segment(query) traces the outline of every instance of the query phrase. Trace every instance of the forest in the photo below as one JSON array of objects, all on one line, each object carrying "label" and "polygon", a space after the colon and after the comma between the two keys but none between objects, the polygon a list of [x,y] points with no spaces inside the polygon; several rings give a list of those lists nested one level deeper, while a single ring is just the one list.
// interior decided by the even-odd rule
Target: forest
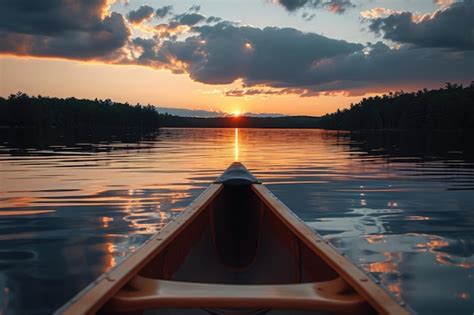
[{"label": "forest", "polygon": [[474,81],[469,86],[447,83],[445,87],[434,90],[425,89],[409,93],[401,91],[362,99],[358,104],[351,104],[350,108],[334,112],[321,117],[303,116],[259,117],[216,117],[212,118],[184,117],[162,114],[152,105],[131,105],[127,103],[119,103],[109,100],[89,100],[85,99],[32,96],[19,92],[6,98],[0,97],[0,127],[22,127],[43,129],[82,130],[86,131],[109,128],[144,130],[154,130],[160,127],[202,127],[219,128],[223,127],[258,128],[316,128],[342,130],[409,130],[414,129],[437,130],[474,130]]},{"label": "forest", "polygon": [[0,98],[0,127],[13,127],[46,129],[77,130],[88,131],[107,128],[120,129],[154,130],[160,127],[200,127],[207,128],[220,127],[263,128],[316,128],[319,118],[307,116],[258,117],[216,117],[212,118],[182,117],[159,113],[155,106],[149,105],[144,106],[139,104],[133,106],[126,103],[119,103],[109,100],[92,100],[72,98],[63,98],[36,96],[29,96],[21,91],[6,98]]},{"label": "forest", "polygon": [[90,130],[94,130],[100,128],[112,128],[146,130],[152,130],[157,128],[160,124],[160,116],[153,106],[149,105],[145,106],[138,104],[133,106],[126,103],[121,103],[113,102],[109,99],[105,100],[96,100],[78,99],[73,97],[67,98],[63,98],[35,96],[30,96],[19,91],[17,94],[12,94],[7,98],[0,97],[0,126],[5,127],[14,127],[44,129],[49,129],[53,128],[67,130],[73,129]]},{"label": "forest", "polygon": [[318,128],[341,130],[400,130],[419,129],[442,130],[474,130],[474,81],[469,86],[447,83],[445,87],[435,90],[429,90],[425,89],[410,93],[401,91],[363,99],[358,104],[351,104],[350,108],[323,116],[318,123]]}]

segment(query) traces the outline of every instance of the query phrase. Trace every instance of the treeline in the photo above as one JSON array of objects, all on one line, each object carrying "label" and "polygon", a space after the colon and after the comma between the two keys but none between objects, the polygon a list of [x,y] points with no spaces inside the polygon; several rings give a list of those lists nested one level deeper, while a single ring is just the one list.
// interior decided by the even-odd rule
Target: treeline
[{"label": "treeline", "polygon": [[127,103],[117,103],[110,100],[94,100],[32,96],[20,92],[5,98],[0,97],[0,127],[29,127],[43,130],[47,129],[78,130],[87,131],[110,128],[117,129],[153,130],[159,127],[236,128],[314,128],[345,130],[403,130],[416,129],[439,130],[474,130],[474,81],[467,88],[457,84],[447,83],[445,87],[437,90],[424,89],[414,93],[397,92],[366,98],[357,104],[351,104],[350,108],[320,117],[302,116],[262,117],[218,117],[212,118],[184,117],[158,113],[152,105],[145,106],[138,104],[133,106]]},{"label": "treeline", "polygon": [[425,89],[411,93],[406,93],[402,91],[373,97],[365,98],[358,104],[351,104],[350,108],[323,116],[319,122],[318,127],[326,129],[351,130],[368,130],[385,129],[389,130],[402,129],[460,130],[474,129],[474,81],[467,88],[457,84],[447,83],[445,87],[437,90],[429,90]]},{"label": "treeline", "polygon": [[72,129],[91,130],[101,128],[111,128],[152,130],[158,127],[160,122],[160,116],[152,105],[145,106],[137,104],[133,106],[126,103],[119,103],[108,100],[93,100],[70,98],[54,98],[56,97],[29,96],[24,93],[19,92],[16,94],[12,94],[7,99],[0,97],[0,126],[46,129],[53,128],[68,130]]},{"label": "treeline", "polygon": [[155,107],[149,105],[145,106],[137,104],[133,106],[127,103],[114,102],[109,99],[105,100],[89,100],[85,99],[30,96],[21,91],[6,98],[0,97],[0,127],[34,128],[44,130],[53,129],[83,131],[87,132],[99,129],[132,129],[151,130],[161,127],[190,127],[213,128],[231,127],[250,128],[317,128],[318,117],[305,116],[277,117],[223,117],[207,118],[174,116],[167,114],[159,114]]},{"label": "treeline", "polygon": [[212,118],[184,117],[166,114],[162,114],[162,126],[167,127],[180,127],[203,128],[318,128],[319,117],[303,116],[266,117],[249,117],[245,116],[239,117],[216,117]]}]

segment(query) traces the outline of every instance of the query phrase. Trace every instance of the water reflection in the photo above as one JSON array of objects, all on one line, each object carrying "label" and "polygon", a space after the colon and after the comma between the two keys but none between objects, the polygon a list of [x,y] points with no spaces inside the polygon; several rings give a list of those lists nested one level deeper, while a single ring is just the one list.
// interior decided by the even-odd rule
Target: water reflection
[{"label": "water reflection", "polygon": [[239,161],[239,128],[235,128],[235,132],[234,147],[234,160],[235,162]]},{"label": "water reflection", "polygon": [[0,136],[0,284],[4,288],[0,302],[0,312],[5,313],[45,314],[49,313],[98,276],[114,266],[173,218],[233,161],[241,160],[309,225],[322,234],[356,263],[369,272],[400,300],[404,301],[420,313],[444,314],[455,308],[458,314],[470,314],[473,308],[474,254],[474,162],[472,149],[465,135],[436,135],[384,133],[368,134],[311,130],[227,129],[163,129],[158,134],[138,135],[89,135],[85,138],[53,135],[35,138],[19,135]]}]

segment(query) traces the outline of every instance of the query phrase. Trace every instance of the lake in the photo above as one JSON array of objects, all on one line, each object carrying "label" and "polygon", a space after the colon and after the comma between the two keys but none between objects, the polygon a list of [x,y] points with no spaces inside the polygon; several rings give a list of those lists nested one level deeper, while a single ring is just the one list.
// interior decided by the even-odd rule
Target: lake
[{"label": "lake", "polygon": [[15,131],[0,133],[0,285],[0,314],[49,314],[100,275],[114,266],[175,217],[214,179],[234,160],[241,161],[307,224],[374,277],[401,302],[421,314],[473,314],[474,304],[474,155],[470,136],[461,134],[390,132],[356,133],[315,130],[243,129],[163,129],[154,134],[117,136],[111,135],[80,138]]}]

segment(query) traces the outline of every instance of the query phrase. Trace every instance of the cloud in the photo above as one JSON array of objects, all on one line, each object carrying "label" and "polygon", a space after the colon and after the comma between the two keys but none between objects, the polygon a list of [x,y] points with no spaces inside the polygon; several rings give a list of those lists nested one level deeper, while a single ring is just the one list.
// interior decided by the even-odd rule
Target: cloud
[{"label": "cloud", "polygon": [[344,13],[348,9],[356,7],[350,0],[274,0],[273,2],[278,4],[282,6],[287,10],[293,12],[303,8],[310,9],[317,9],[322,8],[327,10],[331,12],[340,14]]},{"label": "cloud", "polygon": [[163,23],[159,24],[154,27],[154,30],[159,38],[165,39],[166,38],[171,39],[175,39],[177,35],[179,35],[189,31],[190,27],[186,25],[179,24],[178,22],[170,22],[169,24],[165,23]]},{"label": "cloud", "polygon": [[219,17],[214,16],[210,16],[206,18],[206,23],[210,23],[209,24],[221,22],[223,20]]},{"label": "cloud", "polygon": [[474,66],[474,56],[472,52],[451,51],[443,48],[426,48],[409,45],[403,45],[397,48],[391,48],[382,43],[370,44],[366,46],[328,38],[317,34],[300,32],[296,29],[269,27],[263,29],[222,22],[215,25],[204,25],[191,28],[194,35],[182,40],[175,39],[162,42],[159,49],[152,59],[140,59],[141,63],[169,69],[176,73],[187,73],[193,80],[208,84],[229,84],[241,79],[244,88],[227,91],[226,96],[236,96],[297,94],[303,96],[312,96],[324,93],[336,93],[344,91],[354,94],[404,86],[421,86],[448,81],[459,82],[472,80],[472,70]]},{"label": "cloud", "polygon": [[[432,30],[426,26],[417,33],[416,40],[399,39],[400,45],[393,49],[382,43],[362,45],[289,28],[269,27],[262,28],[247,26],[202,15],[196,12],[197,8],[180,15],[173,15],[168,22],[153,26],[146,23],[152,31],[148,38],[132,37],[122,14],[108,12],[109,0],[72,1],[44,0],[40,2],[25,0],[3,0],[0,4],[0,52],[18,55],[49,56],[83,60],[93,59],[115,64],[137,64],[188,75],[192,80],[207,84],[227,84],[240,81],[241,88],[225,91],[226,96],[249,97],[253,95],[275,95],[294,94],[302,96],[311,96],[343,92],[353,94],[393,89],[397,89],[403,86],[423,87],[446,82],[471,82],[474,65],[474,49],[459,49],[465,46],[465,34],[454,36],[459,27],[448,22],[446,15],[458,17],[461,24],[465,23],[456,12],[461,5],[466,8],[466,2],[453,4],[449,7],[415,22],[410,18],[409,26],[417,28],[424,23],[440,23],[447,28],[438,31],[444,45],[430,43],[426,39]],[[368,17],[383,13],[398,17],[406,13],[376,12]],[[446,45],[446,34],[450,34],[456,45]],[[383,23],[373,30],[379,30],[388,36]],[[369,23],[386,18],[374,17]],[[435,29],[439,26],[428,24]]]},{"label": "cloud", "polygon": [[340,14],[344,13],[347,9],[353,8],[356,6],[349,0],[329,0],[331,1],[327,1],[322,4],[327,10],[331,12]]},{"label": "cloud", "polygon": [[[193,6],[185,13],[181,14],[177,14],[170,18],[167,23],[162,23],[147,29],[152,30],[159,35],[157,37],[164,38],[172,38],[177,35],[182,34],[189,31],[191,28],[193,26],[200,23],[205,23],[210,24],[219,22],[221,19],[214,16],[206,17],[200,14],[195,12],[199,11],[199,7]],[[160,9],[159,15],[164,17],[165,16],[171,14],[172,7],[168,6],[157,10],[158,12]]]},{"label": "cloud", "polygon": [[300,80],[272,81],[253,81],[245,80],[244,88],[224,91],[226,96],[241,97],[259,95],[280,95],[295,94],[304,97],[339,94],[356,96],[374,92],[384,92],[397,89],[416,89],[424,87],[435,87],[446,82],[472,82],[472,69],[474,69],[474,53],[450,51],[442,48],[422,48],[408,45],[397,48],[391,48],[380,42],[375,44],[370,44],[362,50],[329,58],[325,58],[316,63]]},{"label": "cloud", "polygon": [[303,0],[275,0],[277,1],[273,1],[273,3],[276,3],[284,7],[286,10],[291,11],[295,11],[301,8],[306,7],[312,6],[313,1],[314,2],[318,3],[321,1]]},{"label": "cloud", "polygon": [[142,5],[144,6],[140,6],[137,10],[131,11],[128,13],[127,17],[130,22],[134,24],[139,24],[146,20],[151,18],[152,17],[154,13],[154,9],[151,7],[147,5]]},{"label": "cloud", "polygon": [[201,10],[201,6],[199,5],[192,5],[189,10],[189,12],[192,12],[197,13]]},{"label": "cloud", "polygon": [[184,13],[186,14],[181,14],[174,17],[173,21],[176,23],[183,25],[191,26],[203,21],[207,18],[200,14],[196,13]]},{"label": "cloud", "polygon": [[351,94],[357,94],[391,89],[395,87],[416,88],[437,85],[446,82],[468,82],[472,80],[472,69],[474,69],[474,53],[470,51],[464,52],[451,51],[443,48],[425,48],[409,45],[405,45],[398,48],[391,48],[380,42],[369,46],[362,51],[334,58],[320,62],[314,69],[313,81],[315,86],[312,90],[318,92],[327,91],[347,91]]},{"label": "cloud", "polygon": [[156,67],[159,67],[159,63],[153,63],[152,61],[157,59],[157,52],[159,48],[159,39],[155,38],[148,39],[140,38],[133,38],[129,44],[132,49],[132,55],[134,55],[132,60],[129,60],[129,63],[136,64],[145,64]]},{"label": "cloud", "polygon": [[301,17],[306,21],[310,21],[314,19],[316,15],[314,14],[310,14],[306,12],[304,12]]},{"label": "cloud", "polygon": [[52,56],[80,59],[107,59],[126,43],[130,34],[123,17],[120,13],[108,13],[110,1],[102,0],[81,1],[77,0],[64,1],[48,0],[37,1],[21,0],[2,0],[0,4],[0,52],[19,55]]},{"label": "cloud", "polygon": [[171,14],[172,10],[173,10],[173,6],[169,5],[170,6],[164,6],[160,8],[157,9],[155,13],[156,17],[161,18],[163,18],[170,14]]},{"label": "cloud", "polygon": [[360,14],[362,18],[362,19],[366,20],[375,19],[382,17],[388,16],[394,14],[399,14],[403,12],[390,9],[380,7],[376,7],[368,10],[362,11]]},{"label": "cloud", "polygon": [[[441,47],[462,50],[474,50],[474,24],[473,19],[474,5],[474,1],[470,0],[465,0],[461,2],[457,2],[446,8],[427,15],[417,15],[410,12],[395,12],[385,17],[381,17],[375,13],[373,14],[365,13],[365,17],[369,19],[369,30],[378,34],[382,34],[385,39],[400,43],[408,43],[423,47]],[[380,8],[380,12],[384,13]]]},{"label": "cloud", "polygon": [[165,41],[160,50],[160,59],[165,63],[169,60],[179,60],[193,79],[201,82],[213,84],[221,84],[230,83],[240,78],[252,85],[258,82],[285,82],[296,81],[302,78],[318,60],[352,52],[362,49],[362,45],[327,38],[316,34],[299,32],[297,29],[269,27],[263,29],[246,26],[236,26],[226,22],[222,22],[215,25],[206,25],[192,28],[200,35],[191,37],[183,41]]},{"label": "cloud", "polygon": [[225,96],[237,97],[241,97],[259,95],[276,95],[297,94],[301,94],[305,91],[303,91],[299,89],[273,89],[251,88],[238,88],[236,89],[226,90],[224,93]]},{"label": "cloud", "polygon": [[438,5],[438,6],[443,7],[447,7],[454,3],[454,0],[434,0],[432,1]]}]

